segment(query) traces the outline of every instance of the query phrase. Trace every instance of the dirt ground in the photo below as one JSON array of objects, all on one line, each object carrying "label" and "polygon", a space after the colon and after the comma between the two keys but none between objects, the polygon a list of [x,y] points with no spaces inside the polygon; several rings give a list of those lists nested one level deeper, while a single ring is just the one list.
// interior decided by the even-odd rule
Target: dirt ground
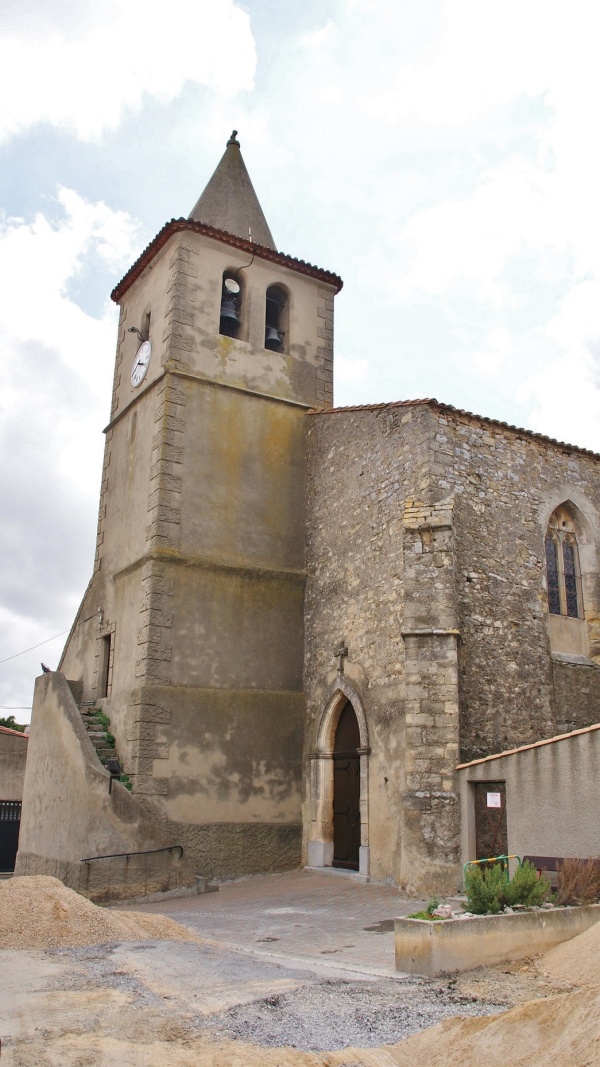
[{"label": "dirt ground", "polygon": [[[332,971],[328,976],[247,957],[180,930],[176,941],[172,922],[162,929],[155,915],[145,940],[132,913],[127,916],[129,931],[94,944],[93,937],[107,936],[102,924],[113,918],[59,885],[31,885],[39,879],[28,879],[29,905],[21,908],[21,942],[31,943],[51,937],[52,947],[0,947],[0,1029],[2,1067],[193,1067],[411,1067],[422,1062],[435,1067],[518,1067],[591,1067],[600,1063],[600,924],[535,961],[487,969],[436,982],[378,980],[349,982]],[[402,1041],[361,1048],[360,1042],[326,1051],[308,1051],[305,1036],[329,1025],[334,1036],[343,997],[351,1004],[344,1026],[353,1022],[371,1046],[397,1004],[403,1006],[410,1021],[426,1028]],[[0,898],[0,946],[14,927]],[[436,1004],[448,1017],[428,1027],[423,1006],[436,1018]],[[462,1013],[492,1007],[495,1014],[463,1018]]]},{"label": "dirt ground", "polygon": [[[222,1035],[223,1015],[245,1009],[247,1019],[300,990],[315,994],[314,1005],[304,1003],[304,1017],[323,1012],[322,979],[279,969],[277,973],[253,971],[250,981],[229,954],[211,946],[210,959],[198,957],[198,945],[151,941],[95,946],[88,949],[4,950],[0,953],[2,1067],[106,1067],[122,1063],[132,1067],[273,1067],[382,1065],[417,1063],[410,1046],[419,1038],[428,1062],[442,1065],[480,1063],[467,1052],[473,1040],[488,1045],[485,1033],[495,1019],[503,1031],[509,1015],[446,1021],[396,1046],[364,1049],[353,1046],[327,1053],[260,1045]],[[566,995],[551,996],[558,987],[531,963],[516,967],[481,971],[432,985],[443,994],[451,993],[459,1013],[462,1000],[473,997],[501,1005],[518,1004],[528,1014],[513,1025],[522,1030],[522,1022],[538,1024],[539,1007],[561,1002]],[[523,1044],[513,1036],[515,1046],[503,1051],[498,1064],[526,1062],[511,1057]],[[451,1029],[453,1049],[463,1048],[459,1057],[447,1059],[447,1029]],[[552,1033],[555,1008],[538,1025]],[[557,1058],[552,1064],[590,1063],[594,1060]],[[589,1017],[590,1007],[584,998],[576,1001],[583,1016]],[[296,1006],[295,1025],[300,1026],[300,1014]],[[443,1059],[435,1058],[442,1041]],[[487,1049],[486,1063],[494,1063]],[[547,1062],[528,1058],[529,1063]],[[273,1018],[274,1037],[278,1024]]]}]

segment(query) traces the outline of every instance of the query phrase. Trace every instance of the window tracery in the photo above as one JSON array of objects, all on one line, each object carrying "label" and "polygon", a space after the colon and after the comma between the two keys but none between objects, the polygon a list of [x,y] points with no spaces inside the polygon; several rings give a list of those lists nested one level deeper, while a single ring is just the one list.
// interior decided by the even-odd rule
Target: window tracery
[{"label": "window tracery", "polygon": [[568,510],[562,506],[555,510],[550,518],[545,540],[545,547],[549,614],[566,616],[572,618],[583,618],[583,611],[580,563],[575,524]]}]

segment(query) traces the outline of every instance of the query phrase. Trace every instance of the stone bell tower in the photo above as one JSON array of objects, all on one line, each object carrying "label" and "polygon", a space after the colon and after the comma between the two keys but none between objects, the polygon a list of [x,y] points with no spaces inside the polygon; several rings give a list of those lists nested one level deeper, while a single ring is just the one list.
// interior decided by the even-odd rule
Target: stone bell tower
[{"label": "stone bell tower", "polygon": [[120,315],[111,417],[107,427],[95,570],[65,650],[60,670],[83,685],[83,698],[103,705],[134,793],[185,848],[202,874],[224,876],[293,866],[300,861],[301,763],[303,733],[304,457],[304,411],[332,403],[333,298],[343,284],[335,275],[278,252],[244,164],[235,130],[219,165],[189,217],[167,223],[113,291]]}]

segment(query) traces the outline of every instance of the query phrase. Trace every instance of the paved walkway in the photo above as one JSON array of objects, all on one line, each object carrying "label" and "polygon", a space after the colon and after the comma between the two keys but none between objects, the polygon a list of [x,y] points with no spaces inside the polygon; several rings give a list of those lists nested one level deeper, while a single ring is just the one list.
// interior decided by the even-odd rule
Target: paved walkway
[{"label": "paved walkway", "polygon": [[292,965],[309,964],[313,967],[389,977],[395,975],[393,918],[419,910],[425,902],[400,898],[396,887],[364,882],[345,872],[317,872],[310,869],[255,877],[221,885],[218,892],[193,897],[173,898],[154,903],[127,905],[127,909],[161,913],[193,929],[203,937],[213,939],[223,945]]}]

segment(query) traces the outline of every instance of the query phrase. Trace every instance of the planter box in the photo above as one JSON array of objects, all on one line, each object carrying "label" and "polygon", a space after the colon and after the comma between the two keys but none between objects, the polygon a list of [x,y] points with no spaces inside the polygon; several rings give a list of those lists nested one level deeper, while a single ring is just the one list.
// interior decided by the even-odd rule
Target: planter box
[{"label": "planter box", "polygon": [[583,907],[544,909],[506,915],[480,916],[459,920],[430,921],[402,918],[395,918],[395,948],[396,970],[406,973],[429,976],[468,970],[537,955],[564,941],[579,935],[600,919],[600,903]]}]

